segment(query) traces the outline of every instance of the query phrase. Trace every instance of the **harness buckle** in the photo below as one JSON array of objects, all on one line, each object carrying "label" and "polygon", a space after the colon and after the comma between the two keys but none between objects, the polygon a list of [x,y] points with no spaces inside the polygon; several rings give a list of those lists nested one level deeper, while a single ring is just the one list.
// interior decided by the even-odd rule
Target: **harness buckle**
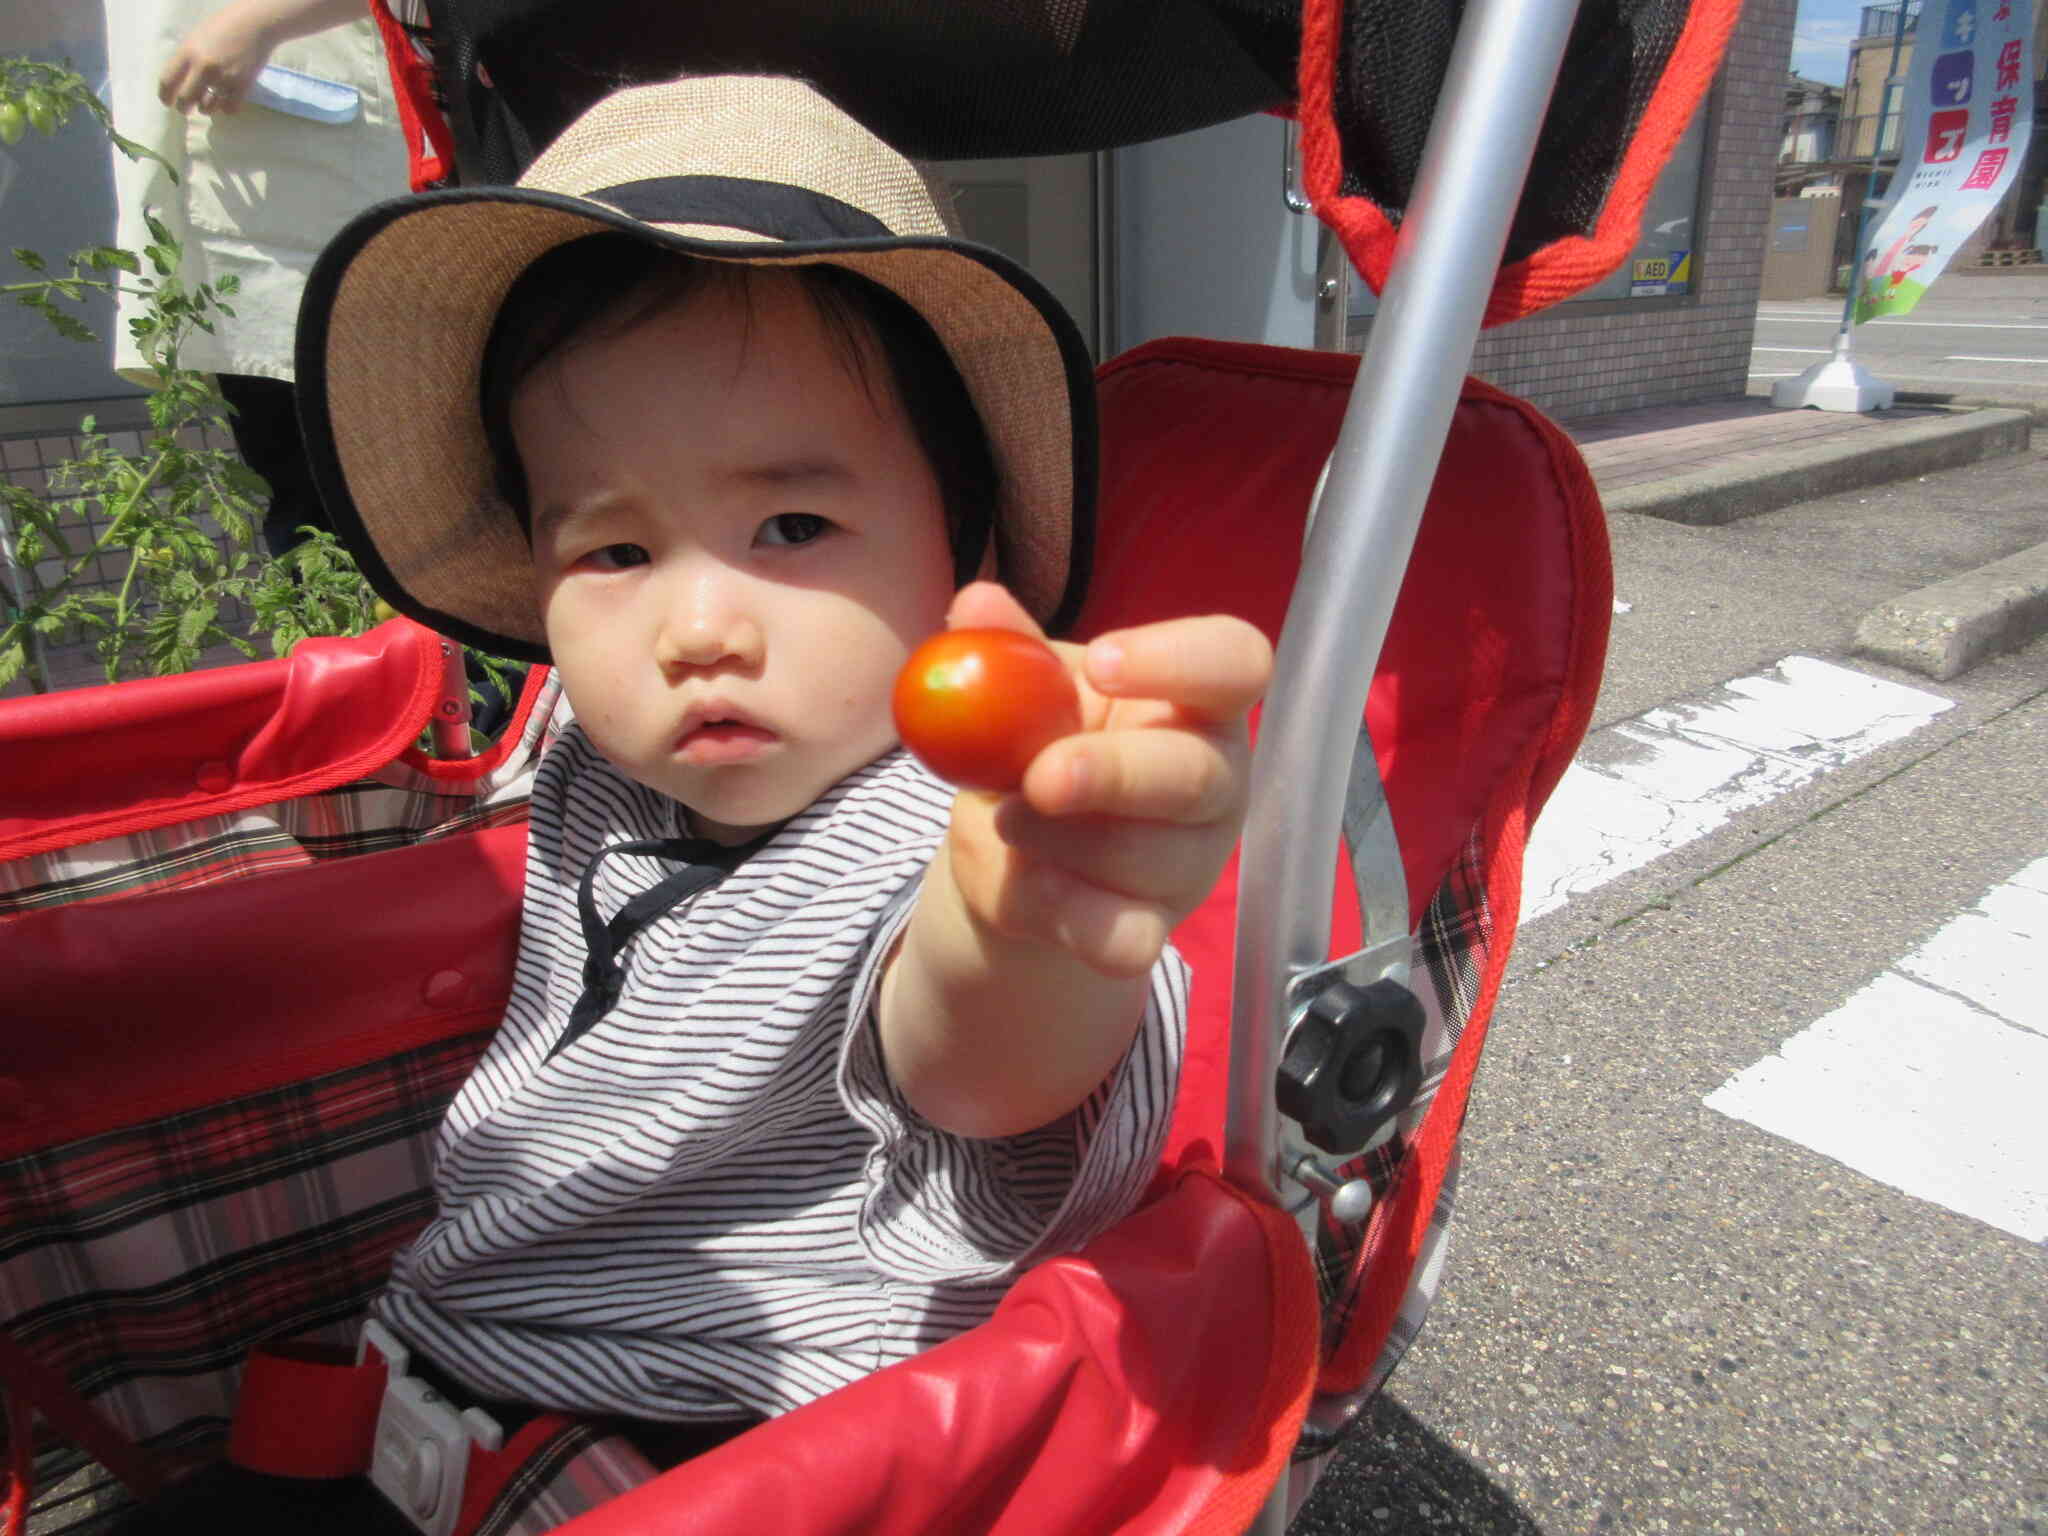
[{"label": "harness buckle", "polygon": [[373,1485],[426,1536],[453,1536],[459,1517],[472,1444],[490,1453],[503,1448],[503,1430],[489,1414],[475,1406],[461,1411],[421,1378],[405,1374],[411,1351],[381,1324],[369,1320],[363,1327],[358,1350],[359,1361],[373,1348],[387,1365],[387,1380],[377,1422],[368,1476]]}]

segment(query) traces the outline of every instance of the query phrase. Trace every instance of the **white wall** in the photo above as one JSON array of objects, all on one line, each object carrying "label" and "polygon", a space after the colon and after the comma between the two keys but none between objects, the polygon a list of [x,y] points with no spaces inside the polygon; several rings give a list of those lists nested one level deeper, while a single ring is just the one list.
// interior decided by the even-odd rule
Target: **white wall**
[{"label": "white wall", "polygon": [[1300,347],[1314,345],[1317,221],[1286,210],[1282,188],[1285,124],[1279,118],[1261,115],[1114,152],[1116,307],[1109,351],[1122,351],[1159,336],[1186,334]]}]

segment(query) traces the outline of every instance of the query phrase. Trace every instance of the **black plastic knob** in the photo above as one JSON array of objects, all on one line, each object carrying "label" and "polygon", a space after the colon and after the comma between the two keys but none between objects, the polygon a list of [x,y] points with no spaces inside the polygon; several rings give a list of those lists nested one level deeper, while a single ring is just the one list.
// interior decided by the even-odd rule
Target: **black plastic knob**
[{"label": "black plastic knob", "polygon": [[1301,1124],[1305,1138],[1322,1152],[1354,1154],[1413,1102],[1422,1080],[1421,1045],[1426,1016],[1417,997],[1398,982],[1382,979],[1363,989],[1335,978],[1318,993],[1291,1034],[1275,1077],[1278,1108]]}]

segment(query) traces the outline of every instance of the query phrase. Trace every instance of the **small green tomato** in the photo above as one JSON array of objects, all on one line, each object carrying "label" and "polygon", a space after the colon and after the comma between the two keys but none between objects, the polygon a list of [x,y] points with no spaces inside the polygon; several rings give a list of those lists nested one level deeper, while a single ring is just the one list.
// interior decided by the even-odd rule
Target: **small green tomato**
[{"label": "small green tomato", "polygon": [[47,136],[53,134],[57,127],[57,114],[56,105],[42,89],[32,87],[24,95],[23,106],[28,122],[40,134]]}]

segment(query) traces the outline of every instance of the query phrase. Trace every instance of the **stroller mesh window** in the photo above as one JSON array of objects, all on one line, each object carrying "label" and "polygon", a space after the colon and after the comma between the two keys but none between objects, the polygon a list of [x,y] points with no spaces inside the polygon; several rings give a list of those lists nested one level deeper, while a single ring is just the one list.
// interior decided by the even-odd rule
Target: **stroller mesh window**
[{"label": "stroller mesh window", "polygon": [[[1679,0],[1587,0],[1580,8],[1504,256],[1518,261],[1556,238],[1591,235],[1622,158],[1683,28],[1688,10]],[[1462,7],[1461,0],[1367,0],[1346,7],[1335,110],[1345,166],[1342,193],[1369,198],[1397,221],[1410,195],[1436,97],[1448,65]],[[1387,60],[1402,60],[1401,69],[1387,69]]]}]

